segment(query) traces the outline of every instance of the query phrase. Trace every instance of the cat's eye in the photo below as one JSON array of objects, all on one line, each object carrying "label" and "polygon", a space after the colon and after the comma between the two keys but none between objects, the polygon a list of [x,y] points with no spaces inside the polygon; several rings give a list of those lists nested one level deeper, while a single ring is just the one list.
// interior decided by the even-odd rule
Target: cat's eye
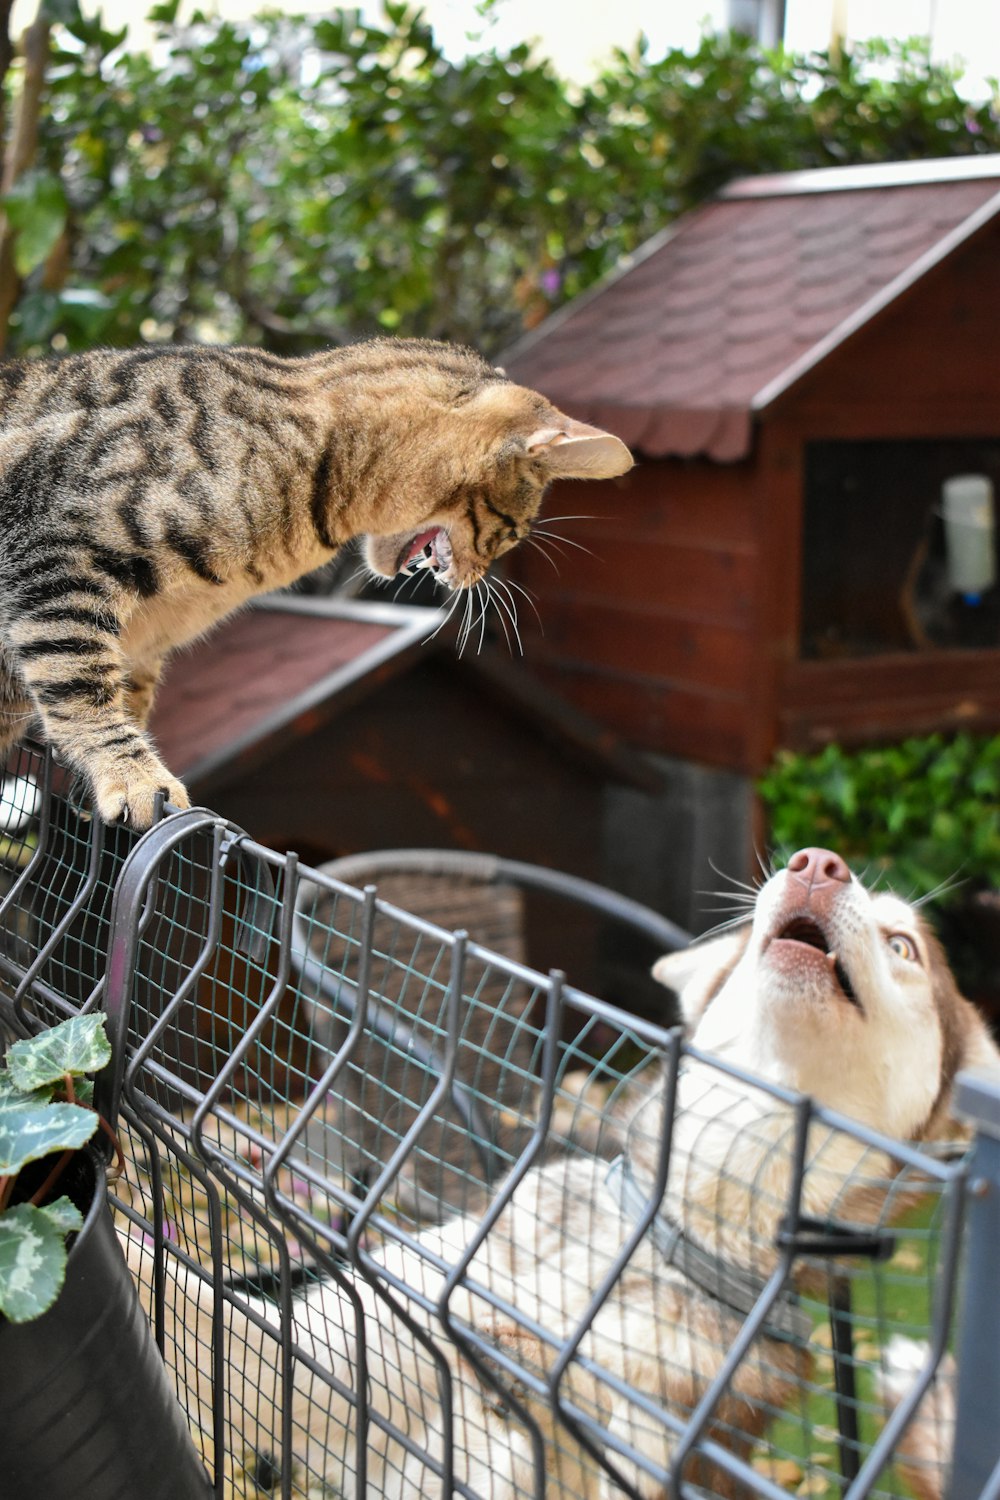
[{"label": "cat's eye", "polygon": [[905,934],[900,932],[895,932],[887,935],[886,941],[890,949],[905,960],[911,962],[919,962],[919,952],[913,940]]}]

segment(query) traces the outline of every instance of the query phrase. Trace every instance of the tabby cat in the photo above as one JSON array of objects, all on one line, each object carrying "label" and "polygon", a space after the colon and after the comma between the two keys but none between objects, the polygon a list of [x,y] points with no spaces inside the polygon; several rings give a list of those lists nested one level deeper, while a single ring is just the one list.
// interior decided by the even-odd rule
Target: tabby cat
[{"label": "tabby cat", "polygon": [[387,578],[421,561],[451,590],[474,587],[492,561],[528,535],[548,482],[557,477],[609,477],[631,467],[630,453],[618,439],[565,417],[538,394],[517,385],[471,350],[427,341],[380,340],[292,360],[247,348],[172,347],[86,353],[53,360],[0,364],[0,755],[36,720],[61,761],[86,776],[101,818],[148,828],[159,789],[179,808],[189,804],[183,787],[161,762],[144,730],[164,660],[170,650],[198,636],[252,596],[287,584],[324,563],[350,539],[363,538],[367,564]]}]

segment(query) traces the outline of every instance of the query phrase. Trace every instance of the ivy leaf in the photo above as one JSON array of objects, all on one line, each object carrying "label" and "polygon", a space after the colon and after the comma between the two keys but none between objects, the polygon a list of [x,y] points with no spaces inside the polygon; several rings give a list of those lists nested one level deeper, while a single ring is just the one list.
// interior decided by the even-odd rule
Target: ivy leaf
[{"label": "ivy leaf", "polygon": [[40,1206],[39,1211],[45,1215],[56,1227],[64,1235],[81,1230],[84,1222],[83,1215],[74,1203],[65,1195],[50,1204]]},{"label": "ivy leaf", "polygon": [[0,1116],[8,1111],[22,1109],[29,1105],[44,1105],[52,1098],[52,1087],[46,1087],[27,1093],[16,1085],[7,1071],[0,1071]]},{"label": "ivy leaf", "polygon": [[47,260],[63,232],[67,217],[67,200],[61,180],[55,174],[42,171],[27,171],[15,182],[2,200],[11,226],[16,232],[14,243],[15,270],[24,278]]},{"label": "ivy leaf", "polygon": [[28,1092],[59,1081],[67,1073],[74,1075],[98,1071],[111,1060],[111,1048],[105,1032],[105,1018],[100,1012],[74,1017],[33,1037],[13,1044],[7,1054],[9,1074],[16,1086]]},{"label": "ivy leaf", "polygon": [[64,1282],[67,1255],[64,1230],[48,1211],[26,1204],[21,1204],[9,1209],[0,1217],[0,1311],[11,1323],[22,1323],[39,1317],[55,1302]]},{"label": "ivy leaf", "polygon": [[76,1105],[64,1103],[41,1103],[6,1109],[0,1113],[0,1175],[15,1175],[28,1162],[40,1159],[57,1151],[80,1148],[92,1137],[100,1122],[94,1111]]}]

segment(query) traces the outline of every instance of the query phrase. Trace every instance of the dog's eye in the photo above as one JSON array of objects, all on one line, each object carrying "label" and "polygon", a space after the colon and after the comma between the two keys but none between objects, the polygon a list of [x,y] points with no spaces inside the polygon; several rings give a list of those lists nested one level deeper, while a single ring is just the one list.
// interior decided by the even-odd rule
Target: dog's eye
[{"label": "dog's eye", "polygon": [[888,934],[886,941],[891,950],[906,960],[912,962],[919,962],[919,954],[915,944],[907,935],[899,932]]}]

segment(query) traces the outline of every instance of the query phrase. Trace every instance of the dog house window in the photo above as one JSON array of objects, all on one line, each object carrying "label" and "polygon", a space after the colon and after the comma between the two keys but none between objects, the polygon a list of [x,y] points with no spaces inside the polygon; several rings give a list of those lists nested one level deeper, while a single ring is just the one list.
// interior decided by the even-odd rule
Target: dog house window
[{"label": "dog house window", "polygon": [[800,652],[808,659],[835,659],[891,652],[1000,647],[1000,619],[995,512],[1000,512],[1000,441],[814,443],[806,447]]}]

